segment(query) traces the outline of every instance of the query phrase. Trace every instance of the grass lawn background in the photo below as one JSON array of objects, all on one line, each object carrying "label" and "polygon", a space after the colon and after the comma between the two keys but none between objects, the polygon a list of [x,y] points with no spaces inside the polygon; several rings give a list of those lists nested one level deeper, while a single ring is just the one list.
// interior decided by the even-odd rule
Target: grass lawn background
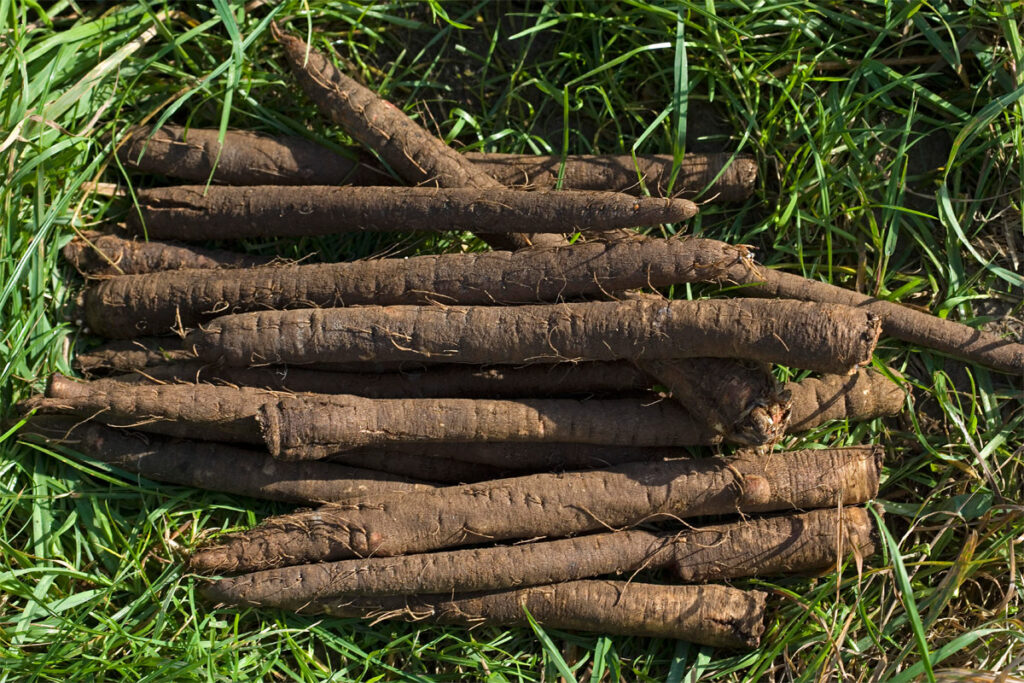
[{"label": "grass lawn background", "polygon": [[[759,188],[746,205],[708,207],[685,229],[701,235],[754,246],[765,263],[1018,337],[1022,328],[1024,65],[1020,2],[571,2],[350,4],[336,1],[125,3],[0,1],[0,400],[5,418],[55,370],[70,372],[69,358],[96,341],[80,336],[63,314],[82,283],[57,253],[76,231],[122,220],[130,204],[92,191],[93,183],[158,184],[162,179],[126,176],[111,156],[111,136],[143,121],[297,134],[342,151],[352,141],[325,121],[297,88],[267,27],[273,16],[459,149],[531,153],[676,153],[728,150],[756,155],[761,169]],[[182,553],[219,530],[247,527],[285,506],[152,482],[62,451],[20,444],[8,433],[0,442],[0,680],[188,680],[565,679],[594,680],[928,680],[934,667],[1023,670],[1024,424],[1020,381],[883,338],[875,358],[905,374],[915,391],[902,418],[861,424],[831,424],[785,442],[787,448],[882,442],[888,453],[879,508],[885,512],[884,551],[839,575],[732,583],[771,592],[768,629],[759,650],[741,655],[677,642],[524,629],[465,629],[296,617],[282,613],[209,608],[181,567]],[[245,243],[248,251],[335,259],[485,248],[468,234],[374,235]],[[672,297],[700,297],[700,289],[676,288]]]}]

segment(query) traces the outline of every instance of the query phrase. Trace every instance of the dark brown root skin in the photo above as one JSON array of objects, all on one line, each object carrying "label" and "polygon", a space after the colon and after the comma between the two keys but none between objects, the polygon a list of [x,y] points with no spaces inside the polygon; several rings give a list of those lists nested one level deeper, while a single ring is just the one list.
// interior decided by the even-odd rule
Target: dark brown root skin
[{"label": "dark brown root skin", "polygon": [[851,554],[864,558],[875,553],[875,527],[869,512],[860,506],[814,510],[805,513],[744,520],[736,523],[697,528],[683,533],[673,539],[671,564],[678,578],[685,582],[719,581],[739,577],[804,574],[834,568]]},{"label": "dark brown root skin", "polygon": [[[671,441],[704,443],[718,440],[717,436],[691,420],[673,402],[648,405],[638,399],[580,401],[571,399],[506,400],[433,398],[364,398],[349,395],[291,394],[244,386],[183,383],[156,383],[153,378],[138,375],[81,382],[54,373],[48,382],[45,398],[34,398],[22,403],[22,411],[36,410],[43,414],[75,415],[115,426],[186,438],[201,432],[205,439],[258,444],[264,443],[256,419],[265,402],[276,424],[293,425],[294,413],[274,409],[279,400],[291,398],[304,414],[315,403],[307,437],[293,443],[296,429],[275,430],[273,455],[296,459],[318,459],[356,446],[410,439],[418,430],[438,427],[434,416],[447,415],[448,427],[440,427],[435,437],[446,441],[459,440],[453,430],[458,428],[460,409],[475,409],[482,405],[497,405],[506,413],[539,410],[538,417],[552,424],[546,426],[550,434],[558,434],[567,429],[583,432],[578,439],[612,438],[622,430],[644,431],[657,434],[663,446]],[[353,412],[358,424],[352,433],[353,443],[326,442],[324,438],[333,437],[329,420]],[[471,480],[479,476],[500,474],[501,470],[482,465],[451,470],[455,481]],[[570,413],[575,426],[558,427],[556,422]],[[419,478],[437,478],[421,473],[437,466],[429,462],[421,463]],[[606,424],[587,428],[604,410]],[[325,428],[327,436],[312,441],[314,435]],[[432,431],[415,440],[430,440]],[[406,459],[416,465],[416,457]],[[648,425],[645,431],[636,424]],[[301,418],[296,428],[304,426]]]},{"label": "dark brown root skin", "polygon": [[209,575],[248,572],[284,566],[371,556],[392,556],[503,540],[565,537],[591,531],[623,528],[642,523],[740,512],[750,514],[781,510],[822,508],[863,503],[876,495],[882,451],[877,447],[769,453],[765,455],[747,452],[732,457],[630,464],[598,471],[539,474],[370,500],[347,506],[325,506],[317,510],[272,518],[250,531],[223,535],[212,545],[197,550],[189,561],[193,571]]},{"label": "dark brown root skin", "polygon": [[[191,364],[199,361],[191,346],[187,346],[183,339],[172,337],[143,337],[134,339],[112,341],[76,355],[72,365],[79,372],[88,377],[107,377],[125,373],[159,374],[165,366],[177,364]],[[417,362],[380,363],[366,362],[362,363],[340,363],[330,364],[312,363],[301,366],[303,370],[360,374],[364,377],[384,373],[424,372],[425,364]],[[204,362],[204,366],[215,367]]]},{"label": "dark brown root skin", "polygon": [[590,191],[548,191],[526,192],[502,188],[479,188],[280,186],[178,186],[139,191],[139,211],[129,214],[129,228],[152,239],[198,240],[317,235],[362,231],[479,231],[485,229],[492,233],[512,233],[526,226],[539,233],[572,233],[584,228],[608,230],[686,221],[697,213],[697,206],[685,199],[635,197],[621,193]]},{"label": "dark brown root skin", "polygon": [[[390,185],[393,179],[372,160],[353,148],[345,156],[299,137],[275,137],[242,131],[227,131],[223,146],[218,144],[218,129],[188,129],[168,124],[155,131],[149,125],[129,130],[130,141],[118,149],[118,157],[127,168],[203,183],[209,181],[232,185]],[[643,194],[645,188],[651,195],[697,197],[713,202],[743,202],[751,195],[759,174],[755,160],[750,156],[721,153],[684,155],[671,194],[668,185],[674,160],[672,155],[637,155],[635,162],[631,155],[571,155],[565,156],[562,189],[608,191]],[[540,156],[468,153],[464,156],[476,168],[506,186],[527,189],[554,189],[563,160],[562,156]]]},{"label": "dark brown root skin", "polygon": [[[331,120],[344,127],[353,138],[375,152],[406,181],[416,185],[453,188],[499,189],[504,186],[480,170],[393,105],[340,71],[324,53],[312,49],[300,39],[282,32],[276,24],[270,24],[274,37],[283,47],[293,73],[303,90]],[[482,232],[478,235],[496,249],[516,249],[534,246],[564,245],[566,239],[561,235],[527,234],[521,233],[499,234]]]},{"label": "dark brown root skin", "polygon": [[286,463],[278,461],[261,452],[220,443],[171,439],[108,427],[71,418],[35,416],[19,432],[19,438],[41,438],[50,443],[60,443],[92,458],[157,481],[270,500],[307,504],[350,501],[361,498],[435,488],[423,482],[417,482],[405,477],[331,463]]},{"label": "dark brown root skin", "polygon": [[996,335],[887,301],[864,295],[829,284],[758,266],[743,268],[730,268],[730,279],[743,286],[736,291],[741,295],[759,297],[778,297],[846,305],[872,312],[881,319],[883,332],[887,335],[1006,373],[1021,375],[1024,371],[1024,344],[1000,338]]},{"label": "dark brown root skin", "polygon": [[419,361],[495,364],[574,360],[658,359],[702,356],[744,358],[829,373],[848,374],[869,361],[880,330],[878,320],[871,314],[841,306],[793,301],[740,299],[693,301],[628,301],[508,307],[367,306],[354,308],[256,312],[222,317],[188,336],[185,344],[195,347],[203,360],[242,367],[254,364],[300,364],[312,362]]},{"label": "dark brown root skin", "polygon": [[764,518],[755,518],[713,526],[693,528],[669,534],[635,530],[600,533],[562,540],[382,558],[369,558],[274,569],[217,581],[203,590],[206,598],[218,603],[299,610],[314,602],[349,595],[395,595],[444,594],[502,590],[585,579],[603,575],[630,575],[642,571],[670,567],[685,582],[708,582],[740,577],[803,574],[833,567],[853,551],[864,557],[874,553],[871,518],[863,508],[842,508]]},{"label": "dark brown root skin", "polygon": [[[152,366],[113,379],[136,383],[209,383],[253,387],[276,391],[322,394],[349,394],[370,398],[441,398],[445,397],[500,398],[603,396],[648,391],[652,382],[627,363],[589,363],[481,368],[458,366],[438,367],[393,373],[346,373],[279,366],[264,368],[232,368],[193,361]],[[692,370],[706,369],[709,380],[720,381],[723,387],[710,411],[740,410],[735,406],[756,406],[723,437],[729,442],[754,445],[776,441],[782,433],[801,433],[831,420],[861,421],[899,414],[905,400],[905,391],[881,372],[868,368],[849,376],[830,375],[790,383],[772,393],[768,382],[760,382],[760,371],[751,372],[752,389],[737,382],[743,376],[730,374],[714,359],[693,359]],[[568,443],[555,445],[507,446],[458,444],[393,445],[388,448],[406,448],[409,454],[437,451],[442,459],[468,459],[508,470],[521,469],[533,470],[599,467],[622,462],[680,456],[678,449],[637,448],[634,456],[621,447],[609,448]],[[687,407],[699,406],[697,390],[676,382],[672,397]],[[728,395],[749,397],[730,406],[721,397]],[[783,410],[792,404],[795,418],[792,422]],[[662,382],[668,377],[680,377],[661,368]],[[721,422],[707,420],[713,430]],[[717,396],[708,387],[705,396]],[[653,369],[655,362],[644,364]],[[739,372],[746,372],[741,362]]]},{"label": "dark brown root skin", "polygon": [[[750,156],[718,153],[703,155],[687,155],[681,160],[674,186],[669,188],[674,159],[672,155],[653,155],[637,156],[635,163],[631,155],[596,156],[586,155],[568,155],[565,160],[562,189],[615,191],[642,194],[645,189],[653,196],[667,196],[700,197],[702,201],[717,203],[743,202],[751,196],[758,177],[756,161]],[[465,156],[476,166],[505,185],[529,189],[554,189],[563,160],[560,156],[532,156],[509,154],[482,154],[470,153]]]},{"label": "dark brown root skin", "polygon": [[134,371],[149,367],[171,363],[195,361],[198,356],[179,338],[165,337],[163,338],[139,338],[109,342],[91,350],[77,354],[72,364],[77,371],[87,376],[96,376]]},{"label": "dark brown root skin", "polygon": [[383,472],[442,485],[468,484],[502,478],[509,476],[508,469],[481,463],[466,462],[458,460],[424,456],[416,453],[393,450],[390,446],[384,453],[368,451],[353,451],[337,455],[346,457],[330,457],[325,460],[361,469]]},{"label": "dark brown root skin", "polygon": [[513,304],[600,297],[607,293],[643,287],[662,287],[682,283],[723,282],[728,269],[749,264],[749,252],[710,240],[683,238],[584,243],[558,248],[502,252],[418,256],[405,259],[386,259],[225,271],[191,270],[124,277],[100,282],[85,290],[80,298],[86,326],[96,334],[117,338],[169,333],[182,328],[192,328],[223,314],[295,308],[434,303],[470,305]]},{"label": "dark brown root skin", "polygon": [[277,400],[281,394],[254,388],[204,385],[130,383],[107,378],[84,383],[55,373],[49,379],[45,397],[35,397],[18,404],[23,414],[33,410],[50,415],[76,415],[82,418],[94,419],[110,426],[135,428],[140,431],[188,439],[199,433],[208,440],[259,445],[263,442],[254,416],[261,403]]},{"label": "dark brown root skin", "polygon": [[804,432],[828,421],[837,420],[861,421],[898,414],[902,410],[906,397],[904,389],[884,374],[874,369],[866,368],[851,376],[828,376],[787,383],[784,390],[791,396],[792,410],[788,432]]},{"label": "dark brown root skin", "polygon": [[528,626],[526,611],[545,628],[598,632],[603,634],[678,639],[715,647],[746,649],[757,647],[764,629],[764,609],[766,594],[758,591],[743,591],[722,586],[666,586],[633,582],[599,581],[579,581],[478,595],[424,596],[420,598],[341,598],[311,604],[301,613],[374,619],[374,623],[389,618],[469,626]]},{"label": "dark brown root skin", "polygon": [[555,442],[654,447],[712,445],[721,441],[719,436],[691,417],[676,403],[618,399],[592,400],[550,399],[491,400],[487,399],[368,399],[349,395],[284,397],[278,402],[267,402],[256,411],[261,432],[271,454],[284,460],[317,459],[348,449],[402,443]]},{"label": "dark brown root skin", "polygon": [[[302,41],[281,31],[275,22],[271,28],[276,40],[283,45],[292,70],[304,91],[335,122],[345,127],[354,138],[374,151],[406,180],[418,185],[433,185],[439,187],[467,187],[489,189],[500,187],[500,183],[464,159],[395,107],[337,69],[325,55],[312,49]],[[563,235],[530,233],[496,234],[489,232],[477,232],[479,236],[495,249],[519,249],[529,247],[561,246],[567,243]],[[751,164],[740,170],[735,180],[742,181],[753,176]],[[628,236],[628,230],[618,230],[619,236]],[[644,170],[641,175],[649,175],[652,171]]]},{"label": "dark brown root skin", "polygon": [[649,392],[652,381],[625,362],[480,367],[455,365],[415,369],[404,372],[378,373],[350,373],[282,366],[270,366],[263,368],[237,368],[192,361],[145,367],[133,374],[119,377],[124,381],[139,381],[147,379],[156,383],[208,383],[247,386],[277,391],[323,394],[348,394],[369,398],[440,398],[449,397],[474,398],[587,397]]},{"label": "dark brown root skin", "polygon": [[244,131],[227,131],[223,146],[218,142],[219,131],[215,129],[187,129],[174,125],[165,125],[156,131],[150,126],[135,127],[126,132],[127,142],[117,149],[118,159],[129,168],[204,183],[210,180],[231,185],[309,185],[313,184],[330,185],[354,184],[361,185],[387,184],[390,176],[378,167],[358,161],[359,153],[354,151],[351,159],[330,151],[318,144],[299,137],[278,138]]},{"label": "dark brown root skin", "polygon": [[86,278],[101,279],[130,274],[140,274],[185,269],[247,268],[270,264],[274,259],[228,251],[197,248],[168,242],[152,242],[124,239],[115,235],[86,231],[67,244],[62,250],[62,256]]},{"label": "dark brown root skin", "polygon": [[393,444],[385,448],[363,448],[332,454],[329,459],[341,462],[358,463],[366,468],[390,471],[377,464],[396,455],[406,454],[441,460],[453,460],[484,465],[506,472],[506,476],[513,476],[517,473],[605,468],[631,462],[645,462],[689,457],[688,450],[680,448],[647,448],[568,443],[535,443],[529,444],[505,442],[497,443],[454,444],[450,443],[424,444]]},{"label": "dark brown root skin", "polygon": [[708,424],[711,429],[733,443],[756,445],[777,442],[785,432],[789,421],[790,402],[783,393],[766,365],[732,359],[694,358],[669,361],[641,361],[636,364],[669,390],[671,397],[682,405],[697,420]]}]

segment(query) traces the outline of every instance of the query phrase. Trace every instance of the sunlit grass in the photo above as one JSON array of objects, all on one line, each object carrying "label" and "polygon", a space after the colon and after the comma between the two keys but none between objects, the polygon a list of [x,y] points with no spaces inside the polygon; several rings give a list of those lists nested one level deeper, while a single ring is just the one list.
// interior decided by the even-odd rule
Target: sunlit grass
[{"label": "sunlit grass", "polygon": [[[79,282],[59,260],[59,248],[76,230],[123,218],[129,206],[87,190],[95,180],[143,187],[163,179],[126,176],[109,152],[127,126],[144,121],[298,134],[342,151],[352,142],[300,95],[265,27],[275,16],[458,148],[524,153],[733,151],[757,155],[763,178],[754,199],[742,206],[707,206],[689,228],[703,235],[756,246],[763,262],[978,325],[1020,334],[1024,189],[1024,49],[1018,25],[1023,3],[720,3],[568,2],[552,5],[445,4],[453,26],[424,3],[364,5],[318,0],[259,3],[89,3],[0,0],[0,316],[0,397],[6,416],[54,370],[65,371],[79,334],[64,321]],[[793,448],[880,442],[889,452],[880,508],[885,514],[884,551],[837,574],[734,583],[772,592],[769,628],[760,650],[741,655],[675,642],[521,629],[461,629],[300,617],[206,606],[179,561],[186,550],[219,530],[249,526],[284,506],[151,482],[59,449],[0,442],[0,669],[5,679],[417,679],[550,680],[569,672],[578,680],[911,680],[947,666],[1020,669],[1024,652],[1021,617],[1023,414],[1020,381],[884,339],[877,358],[905,375],[915,392],[900,420],[827,425],[788,441]],[[412,238],[368,235],[246,243],[250,251],[339,258],[483,248],[450,235]]]}]

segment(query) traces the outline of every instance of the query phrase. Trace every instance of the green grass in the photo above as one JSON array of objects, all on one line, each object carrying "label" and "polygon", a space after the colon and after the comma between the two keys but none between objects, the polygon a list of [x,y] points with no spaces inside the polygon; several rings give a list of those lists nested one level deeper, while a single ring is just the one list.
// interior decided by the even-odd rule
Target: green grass
[{"label": "green grass", "polygon": [[[272,12],[320,48],[332,47],[341,63],[458,148],[512,152],[686,152],[726,149],[757,155],[764,180],[754,199],[739,207],[707,207],[691,227],[700,234],[758,247],[761,259],[781,268],[928,309],[938,315],[1019,335],[1022,327],[1024,48],[1018,25],[1024,3],[1006,1],[961,3],[685,2],[444,3],[451,24],[427,3],[363,5],[315,0],[259,3],[248,13],[236,1],[106,3],[0,0],[0,341],[0,400],[8,417],[11,403],[39,390],[50,371],[69,371],[68,357],[83,340],[62,315],[81,283],[57,258],[73,231],[122,217],[129,207],[86,191],[89,182],[152,183],[154,178],[128,178],[111,158],[108,136],[144,119],[302,135],[339,149],[351,142],[299,94],[266,27]],[[209,608],[181,568],[181,553],[218,530],[249,526],[281,506],[140,480],[119,470],[5,437],[0,444],[0,679],[269,680],[490,679],[667,680],[928,680],[931,671],[951,666],[1024,669],[1022,609],[1024,444],[1021,381],[884,339],[876,358],[906,374],[916,390],[903,419],[825,426],[786,444],[799,448],[879,441],[888,452],[881,502],[887,532],[878,555],[823,577],[735,582],[772,593],[768,630],[760,650],[740,655],[676,642],[533,630],[463,629],[294,617],[281,613]],[[356,237],[247,244],[249,250],[331,258],[482,247],[453,237]],[[935,61],[911,66],[895,60],[923,55]]]}]

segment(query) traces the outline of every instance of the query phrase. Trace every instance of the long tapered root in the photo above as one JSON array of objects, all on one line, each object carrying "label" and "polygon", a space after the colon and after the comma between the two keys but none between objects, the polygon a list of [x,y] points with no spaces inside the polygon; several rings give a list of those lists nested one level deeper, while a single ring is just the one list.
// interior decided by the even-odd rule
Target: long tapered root
[{"label": "long tapered root", "polygon": [[829,284],[758,266],[743,268],[730,268],[730,276],[736,283],[746,285],[736,290],[741,295],[763,297],[779,297],[847,305],[871,312],[880,318],[884,333],[905,341],[984,365],[1001,372],[1017,374],[1024,372],[1024,345],[956,322],[944,319],[895,303],[875,298]]},{"label": "long tapered root", "polygon": [[638,571],[670,568],[685,582],[719,581],[739,577],[805,573],[833,567],[852,553],[864,558],[874,552],[871,518],[863,508],[841,508],[763,518],[750,518],[735,522],[664,533],[630,530],[594,534],[561,540],[390,557],[357,559],[274,569],[216,581],[203,590],[206,597],[214,601],[239,605],[300,609],[316,601],[347,595],[402,595],[460,593],[507,589],[584,579],[602,575],[630,575]]},{"label": "long tapered root", "polygon": [[750,259],[748,251],[710,240],[679,238],[583,243],[557,248],[501,252],[417,256],[406,259],[384,259],[223,271],[193,270],[113,278],[88,287],[80,297],[85,325],[95,333],[110,337],[133,337],[145,334],[167,334],[174,330],[193,327],[221,315],[249,311],[338,306],[442,303],[469,305],[515,304],[599,297],[608,292],[700,282],[724,282],[729,268]]},{"label": "long tapered root", "polygon": [[121,275],[140,274],[189,269],[247,268],[269,264],[273,259],[230,251],[206,249],[166,242],[131,240],[108,234],[85,231],[62,248],[62,256],[86,278],[107,278]]},{"label": "long tapered root", "polygon": [[[300,137],[277,137],[245,131],[227,130],[222,145],[218,140],[221,131],[164,124],[158,131],[146,125],[130,129],[128,142],[117,149],[120,161],[131,169],[203,183],[209,181],[231,185],[389,185],[394,181],[390,174],[358,149],[338,153]],[[686,154],[679,162],[673,186],[669,184],[676,161],[673,155],[534,155],[466,153],[464,157],[480,171],[508,187],[528,189],[555,189],[561,168],[562,189],[626,192],[640,195],[697,197],[703,201],[738,202],[750,198],[759,174],[754,158],[726,153]]]},{"label": "long tapered root", "polygon": [[750,513],[859,504],[877,495],[881,448],[869,447],[767,454],[743,453],[733,457],[629,464],[603,470],[532,475],[363,502],[350,506],[326,506],[317,510],[272,518],[250,531],[222,536],[215,544],[195,551],[190,562],[194,571],[209,574],[247,572],[283,566],[358,557],[397,555],[509,539],[567,536],[601,529],[627,527],[641,522],[740,512]]},{"label": "long tapered root", "polygon": [[280,366],[241,368],[191,361],[169,363],[144,367],[133,373],[119,376],[117,380],[135,382],[149,380],[154,383],[205,383],[254,387],[283,392],[326,394],[347,394],[370,398],[487,398],[586,397],[649,393],[653,381],[625,362],[548,364],[482,367],[455,365],[411,369],[403,372],[343,372]]},{"label": "long tapered root", "polygon": [[370,496],[384,496],[405,491],[428,490],[434,487],[407,477],[333,463],[287,463],[278,461],[261,452],[216,442],[170,439],[132,431],[115,429],[76,418],[36,416],[19,430],[19,438],[43,438],[49,443],[60,443],[92,458],[156,481],[270,500],[308,504],[349,501]]},{"label": "long tapered root", "polygon": [[807,431],[829,420],[841,420],[860,421],[894,415],[900,412],[906,399],[906,393],[902,387],[883,373],[870,368],[865,368],[850,376],[839,376],[833,375],[788,383],[785,388],[791,399],[792,404],[789,431],[796,432]]},{"label": "long tapered root", "polygon": [[127,132],[128,141],[117,149],[118,158],[127,166],[143,172],[154,173],[204,183],[210,180],[231,185],[388,185],[390,175],[375,164],[368,163],[354,150],[350,157],[333,152],[314,142],[298,137],[275,137],[244,131],[227,131],[222,145],[219,140],[220,131],[216,129],[183,128],[169,123],[155,130],[149,126],[134,127]]},{"label": "long tapered root", "polygon": [[129,227],[156,239],[197,240],[337,234],[341,232],[376,231],[488,231],[492,233],[512,233],[526,225],[538,233],[569,233],[584,229],[617,229],[686,221],[697,213],[697,206],[685,199],[638,197],[613,192],[553,191],[524,192],[502,188],[309,187],[257,186],[179,186],[139,191],[139,211],[130,215]]},{"label": "long tapered root", "polygon": [[849,373],[870,360],[880,329],[875,315],[847,307],[806,302],[749,300],[659,301],[644,300],[512,307],[446,307],[405,306],[258,312],[220,317],[187,338],[204,360],[236,366],[265,363],[290,363],[412,360],[480,364],[573,360],[656,359],[705,356],[744,358],[839,374]]},{"label": "long tapered root", "polygon": [[491,400],[485,399],[367,399],[355,396],[329,396],[284,397],[279,402],[263,404],[256,412],[263,438],[272,455],[285,459],[316,459],[353,448],[411,442],[430,443],[453,442],[466,443],[511,441],[527,443],[548,442],[587,443],[606,445],[661,447],[716,444],[721,437],[690,417],[676,403],[617,399],[590,400],[548,399]]},{"label": "long tapered root", "polygon": [[757,647],[763,632],[765,593],[713,585],[699,586],[665,586],[635,582],[597,581],[580,581],[472,596],[424,596],[420,598],[343,598],[310,604],[302,613],[369,618],[378,621],[391,618],[471,626],[528,626],[527,612],[541,625],[549,628],[597,632],[606,634],[679,639],[712,646],[747,649]]},{"label": "long tapered root", "polygon": [[[273,35],[283,47],[293,73],[302,88],[327,116],[347,130],[352,137],[376,153],[405,180],[416,185],[456,188],[501,189],[502,185],[482,171],[391,104],[335,67],[328,57],[294,36],[285,33],[275,24],[271,24]],[[479,235],[495,249],[516,249],[534,246],[562,245],[566,243],[563,235],[524,233],[495,234],[484,231]]]}]

